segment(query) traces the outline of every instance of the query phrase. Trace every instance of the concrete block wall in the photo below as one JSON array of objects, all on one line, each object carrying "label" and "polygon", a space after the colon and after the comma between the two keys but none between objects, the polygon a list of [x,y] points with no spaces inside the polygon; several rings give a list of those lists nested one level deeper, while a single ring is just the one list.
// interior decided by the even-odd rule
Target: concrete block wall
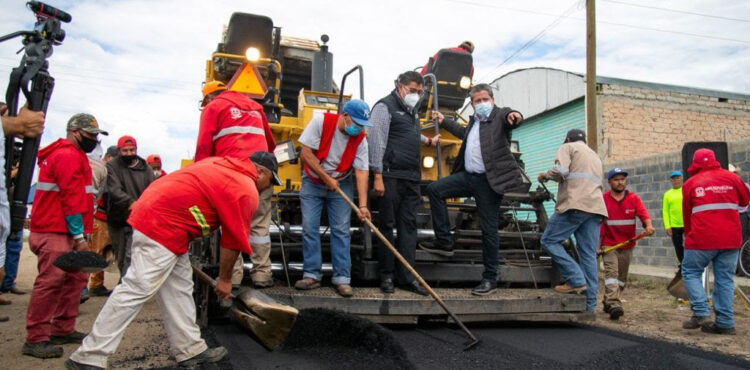
[{"label": "concrete block wall", "polygon": [[[677,260],[671,240],[664,231],[662,216],[662,199],[664,192],[671,188],[669,174],[675,170],[682,170],[681,151],[672,152],[624,161],[605,161],[604,169],[605,173],[616,166],[628,172],[628,189],[639,195],[652,218],[656,233],[652,236],[639,241],[633,255],[633,263],[638,264],[658,266],[677,266]],[[742,169],[741,177],[747,182],[750,176],[750,140],[736,142],[730,142],[728,146],[729,152],[729,162]],[[641,226],[638,222],[637,233],[641,232]],[[609,190],[606,183],[605,190]]]},{"label": "concrete block wall", "polygon": [[742,100],[728,99],[644,88],[602,83],[598,96],[598,108],[600,135],[599,154],[608,161],[621,161],[681,150],[682,143],[692,141],[737,141],[750,139],[750,102]]}]

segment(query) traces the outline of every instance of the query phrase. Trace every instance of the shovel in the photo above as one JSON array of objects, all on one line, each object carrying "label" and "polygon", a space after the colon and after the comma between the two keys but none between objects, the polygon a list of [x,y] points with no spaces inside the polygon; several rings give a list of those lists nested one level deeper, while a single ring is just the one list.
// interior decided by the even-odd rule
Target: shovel
[{"label": "shovel", "polygon": [[684,282],[682,279],[681,270],[678,270],[673,278],[667,286],[667,291],[673,296],[684,300],[688,300],[688,296]]},{"label": "shovel", "polygon": [[[244,289],[237,295],[229,295],[233,302],[229,317],[240,326],[250,331],[261,345],[269,350],[273,350],[283,343],[293,326],[299,312],[296,308],[278,303],[270,297],[260,291],[252,289]],[[215,288],[217,282],[195,265],[191,264],[194,273],[202,280]]]},{"label": "shovel", "polygon": [[598,257],[623,247],[633,242],[641,239],[649,235],[645,231],[640,234],[636,235],[636,236],[625,241],[617,244],[613,246],[605,247],[602,250],[597,256]]}]

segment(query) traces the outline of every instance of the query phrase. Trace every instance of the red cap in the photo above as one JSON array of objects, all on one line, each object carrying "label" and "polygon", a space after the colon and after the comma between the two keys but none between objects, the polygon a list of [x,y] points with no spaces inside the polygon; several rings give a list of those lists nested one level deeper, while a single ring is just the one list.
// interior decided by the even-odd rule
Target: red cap
[{"label": "red cap", "polygon": [[132,146],[137,147],[137,144],[135,139],[131,136],[126,135],[124,136],[123,136],[118,139],[117,148],[120,149],[127,146]]},{"label": "red cap", "polygon": [[152,154],[147,157],[146,161],[148,164],[155,163],[161,163],[161,159],[159,155],[157,154]]},{"label": "red cap", "polygon": [[701,163],[706,162],[704,163],[712,162],[716,161],[715,157],[715,153],[712,150],[704,148],[703,148],[696,150],[693,157],[693,163]]}]

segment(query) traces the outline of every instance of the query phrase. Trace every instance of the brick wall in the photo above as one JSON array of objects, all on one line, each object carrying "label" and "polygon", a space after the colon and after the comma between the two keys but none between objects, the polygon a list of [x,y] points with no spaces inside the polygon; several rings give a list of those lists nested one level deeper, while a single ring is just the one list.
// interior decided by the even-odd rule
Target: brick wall
[{"label": "brick wall", "polygon": [[599,152],[606,161],[620,161],[680,150],[684,142],[695,141],[734,141],[750,139],[750,101],[727,99],[723,101],[714,97],[611,84],[602,84],[598,97],[598,104],[600,135],[601,140]]},{"label": "brick wall", "polygon": [[[628,189],[639,195],[652,218],[656,233],[652,236],[639,241],[634,253],[633,263],[660,266],[677,266],[677,261],[671,240],[664,231],[661,211],[663,194],[670,188],[669,174],[675,170],[682,170],[681,151],[672,152],[624,161],[605,161],[604,169],[605,173],[616,166],[628,172]],[[750,140],[746,141],[733,142],[728,145],[730,163],[743,169],[741,176],[745,182],[750,174]],[[637,233],[641,233],[641,227],[639,222]],[[605,183],[605,191],[609,187]]]}]

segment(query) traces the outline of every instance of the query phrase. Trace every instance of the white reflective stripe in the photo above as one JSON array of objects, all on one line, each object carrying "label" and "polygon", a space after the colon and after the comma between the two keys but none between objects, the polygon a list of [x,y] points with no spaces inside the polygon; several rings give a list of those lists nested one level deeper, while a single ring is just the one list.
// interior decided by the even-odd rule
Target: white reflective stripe
[{"label": "white reflective stripe", "polygon": [[606,223],[608,225],[616,226],[629,225],[633,225],[637,224],[635,219],[630,219],[628,220],[607,220]]},{"label": "white reflective stripe", "polygon": [[566,179],[585,179],[593,182],[598,185],[602,185],[602,179],[592,174],[586,173],[580,173],[570,172],[566,177]]},{"label": "white reflective stripe", "polygon": [[734,203],[710,203],[706,204],[692,208],[692,214],[704,211],[713,210],[739,210],[740,207]]},{"label": "white reflective stripe", "polygon": [[98,193],[97,192],[92,185],[89,185],[85,186],[85,192],[87,193],[94,194]]},{"label": "white reflective stripe", "polygon": [[50,191],[59,192],[60,190],[57,184],[53,183],[41,182],[37,182],[36,189],[37,190],[46,191]]},{"label": "white reflective stripe", "polygon": [[622,281],[619,281],[618,279],[618,285],[621,287],[625,287],[626,283]]},{"label": "white reflective stripe", "polygon": [[224,136],[234,134],[248,133],[253,134],[261,135],[265,137],[265,131],[261,128],[250,126],[230,126],[232,127],[227,127],[223,129],[213,137],[214,141]]},{"label": "white reflective stripe", "polygon": [[251,244],[258,244],[271,243],[271,239],[269,234],[265,236],[250,236],[249,240]]},{"label": "white reflective stripe", "polygon": [[561,163],[557,163],[552,167],[555,169],[564,177],[567,177],[569,173],[568,169],[564,168],[559,164]]},{"label": "white reflective stripe", "polygon": [[604,285],[619,285],[620,281],[618,279],[614,278],[607,278],[604,283],[606,284]]}]

